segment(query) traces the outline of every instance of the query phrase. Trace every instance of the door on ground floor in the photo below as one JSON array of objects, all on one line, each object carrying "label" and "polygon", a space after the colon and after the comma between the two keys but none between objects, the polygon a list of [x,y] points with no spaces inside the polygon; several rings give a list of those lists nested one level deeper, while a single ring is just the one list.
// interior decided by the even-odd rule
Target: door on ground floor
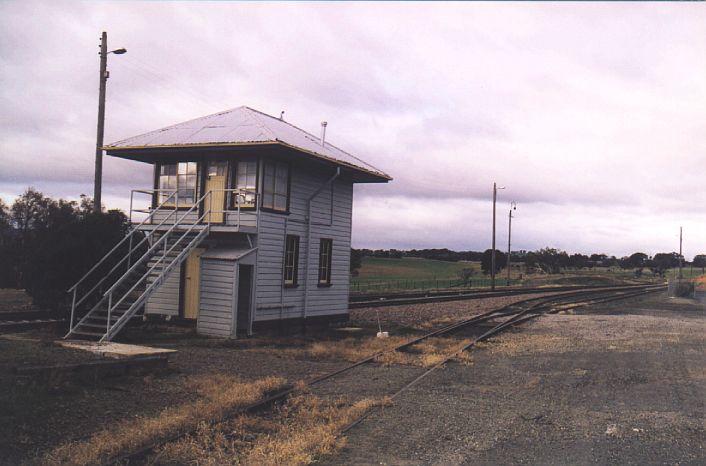
[{"label": "door on ground floor", "polygon": [[199,312],[200,275],[200,266],[201,256],[205,250],[204,248],[195,248],[185,261],[183,267],[183,283],[184,287],[182,307],[182,316],[186,319],[197,319]]},{"label": "door on ground floor", "polygon": [[236,327],[237,333],[246,333],[249,328],[251,310],[253,277],[254,266],[239,264],[238,281]]}]

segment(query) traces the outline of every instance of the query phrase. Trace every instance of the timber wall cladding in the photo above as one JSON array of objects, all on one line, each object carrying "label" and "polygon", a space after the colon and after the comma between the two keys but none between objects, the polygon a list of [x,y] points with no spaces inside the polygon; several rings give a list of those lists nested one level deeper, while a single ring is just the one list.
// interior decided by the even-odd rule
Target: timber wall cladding
[{"label": "timber wall cladding", "polygon": [[233,321],[236,299],[236,273],[237,261],[232,261],[201,258],[201,282],[199,315],[197,323],[197,332],[201,334],[223,337],[230,337],[233,332]]},{"label": "timber wall cladding", "polygon": [[[257,308],[254,321],[260,321],[284,318],[303,317],[305,274],[309,276],[307,317],[333,315],[347,313],[349,288],[350,243],[353,185],[351,181],[339,178],[329,187],[324,188],[312,203],[312,216],[311,239],[307,247],[307,199],[332,175],[332,171],[306,171],[293,166],[290,195],[290,216],[261,212],[258,239]],[[287,234],[297,235],[300,239],[299,282],[297,287],[283,288],[282,273],[284,250],[284,241]],[[332,281],[330,287],[318,287],[318,262],[320,237],[333,239]]]},{"label": "timber wall cladding", "polygon": [[[153,293],[147,301],[145,305],[145,314],[157,314],[171,316],[179,316],[180,281],[180,267],[175,267],[167,279]],[[158,273],[153,273],[146,279],[148,286],[153,283]],[[148,268],[154,267],[158,257],[148,260]],[[157,234],[155,241],[160,237]]]}]

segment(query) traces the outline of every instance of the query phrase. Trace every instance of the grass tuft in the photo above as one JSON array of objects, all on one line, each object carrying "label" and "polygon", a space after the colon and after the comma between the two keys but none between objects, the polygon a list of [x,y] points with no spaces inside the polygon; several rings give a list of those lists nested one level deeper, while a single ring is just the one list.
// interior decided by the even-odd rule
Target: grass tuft
[{"label": "grass tuft", "polygon": [[286,380],[276,377],[269,377],[250,383],[242,383],[236,377],[224,375],[208,375],[197,377],[192,383],[192,388],[199,398],[193,402],[167,408],[155,416],[141,418],[120,422],[93,435],[86,440],[66,443],[50,451],[38,459],[37,463],[47,465],[81,465],[102,463],[116,456],[130,452],[203,423],[220,419],[231,410],[241,408],[251,404],[264,397],[266,393],[283,388]]},{"label": "grass tuft", "polygon": [[[391,352],[382,354],[376,358],[376,362],[386,365],[394,364],[415,365],[425,367],[432,367],[440,363],[451,354],[468,344],[471,340],[452,338],[440,338],[429,338],[415,345],[407,352]],[[465,351],[458,354],[455,359],[467,365],[472,364],[472,356]]]},{"label": "grass tuft", "polygon": [[342,399],[326,400],[307,393],[302,393],[292,397],[270,418],[245,416],[214,426],[204,426],[196,435],[165,446],[156,457],[152,459],[152,464],[194,464],[210,466],[223,465],[264,465],[269,466],[290,465],[294,466],[310,464],[322,457],[333,453],[345,444],[345,439],[338,435],[341,429],[359,417],[372,407],[389,404],[388,400],[377,401],[365,399],[349,404]]}]

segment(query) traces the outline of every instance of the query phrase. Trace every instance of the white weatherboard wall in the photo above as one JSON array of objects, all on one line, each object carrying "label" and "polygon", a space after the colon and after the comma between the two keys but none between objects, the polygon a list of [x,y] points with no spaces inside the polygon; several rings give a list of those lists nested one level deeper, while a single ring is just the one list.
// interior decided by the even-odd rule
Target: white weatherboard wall
[{"label": "white weatherboard wall", "polygon": [[205,258],[201,258],[201,274],[199,308],[199,313],[197,323],[197,333],[221,337],[230,337],[233,332],[233,320],[235,315],[236,291],[236,272],[237,262]]},{"label": "white weatherboard wall", "polygon": [[[257,291],[257,306],[254,321],[304,317],[304,290],[308,259],[308,304],[307,317],[316,317],[348,313],[350,248],[353,183],[341,177],[322,190],[312,202],[312,216],[311,237],[307,251],[307,229],[306,218],[308,206],[307,199],[324,183],[333,176],[334,170],[306,170],[294,165],[291,176],[290,197],[290,215],[261,212],[258,236]],[[285,237],[288,233],[299,236],[300,249],[298,287],[284,289],[282,277]],[[330,238],[333,242],[332,277],[331,287],[318,287],[318,267],[320,238]]]},{"label": "white weatherboard wall", "polygon": [[[180,274],[181,266],[174,268],[169,276],[154,292],[147,301],[145,307],[145,314],[157,314],[171,316],[178,316],[179,312],[180,282]],[[156,274],[147,278],[147,285],[151,284],[154,280]],[[157,259],[151,259],[148,263],[148,267],[152,267],[155,263]]]}]

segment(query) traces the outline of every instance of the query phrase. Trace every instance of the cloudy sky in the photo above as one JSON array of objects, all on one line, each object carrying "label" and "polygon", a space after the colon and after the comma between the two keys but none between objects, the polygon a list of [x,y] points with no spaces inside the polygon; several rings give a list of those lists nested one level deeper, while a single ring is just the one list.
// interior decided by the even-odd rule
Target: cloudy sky
[{"label": "cloudy sky", "polygon": [[[550,246],[573,252],[603,252],[613,256],[678,250],[679,226],[684,226],[684,254],[689,259],[706,248],[706,4],[604,3],[532,4],[488,3],[378,3],[82,2],[40,2],[3,0],[0,7],[0,195],[8,204],[29,185],[55,197],[75,198],[92,190],[98,79],[98,44],[101,31],[108,31],[110,48],[127,47],[127,55],[110,55],[105,143],[244,104],[276,116],[284,109],[287,120],[318,135],[321,120],[328,120],[327,139],[395,177],[389,185],[357,185],[354,206],[353,246],[380,248],[442,247],[481,250],[491,246],[492,182],[505,187],[498,195],[498,244],[506,247],[509,202],[518,202],[513,225],[513,250]],[[128,208],[129,189],[151,186],[151,173],[148,165],[108,158],[104,165],[104,201],[108,207]]]}]

